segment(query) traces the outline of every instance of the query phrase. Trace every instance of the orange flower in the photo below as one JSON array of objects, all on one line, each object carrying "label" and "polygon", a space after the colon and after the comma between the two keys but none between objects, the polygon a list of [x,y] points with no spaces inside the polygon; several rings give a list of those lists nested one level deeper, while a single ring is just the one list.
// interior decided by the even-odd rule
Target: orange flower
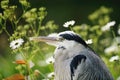
[{"label": "orange flower", "polygon": [[4,79],[5,80],[25,80],[25,77],[23,75],[19,74],[15,74],[11,76]]},{"label": "orange flower", "polygon": [[15,63],[20,64],[26,64],[26,61],[24,60],[16,60]]}]

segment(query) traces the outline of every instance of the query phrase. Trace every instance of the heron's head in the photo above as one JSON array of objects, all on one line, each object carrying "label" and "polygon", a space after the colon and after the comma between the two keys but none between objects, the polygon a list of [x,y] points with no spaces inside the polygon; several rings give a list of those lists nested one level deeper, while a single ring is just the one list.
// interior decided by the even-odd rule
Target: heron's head
[{"label": "heron's head", "polygon": [[58,47],[58,46],[71,47],[71,48],[75,46],[75,45],[79,45],[79,44],[85,47],[87,47],[87,45],[85,41],[77,34],[72,31],[63,31],[65,32],[61,32],[55,36],[43,36],[35,37],[31,37],[30,40],[34,41],[38,41],[39,42],[40,41],[45,42],[51,45]]}]

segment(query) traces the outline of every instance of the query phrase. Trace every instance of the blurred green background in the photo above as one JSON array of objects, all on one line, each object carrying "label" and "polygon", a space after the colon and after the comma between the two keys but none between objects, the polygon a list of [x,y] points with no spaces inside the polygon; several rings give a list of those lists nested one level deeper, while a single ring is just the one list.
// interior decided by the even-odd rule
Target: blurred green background
[{"label": "blurred green background", "polygon": [[120,10],[119,9],[119,2],[112,0],[90,0],[92,1],[84,0],[54,0],[50,1],[44,0],[39,0],[33,1],[31,0],[31,2],[33,5],[33,7],[41,6],[45,6],[47,9],[48,13],[48,17],[46,18],[51,19],[52,19],[56,21],[57,24],[62,25],[65,21],[73,19],[78,23],[76,24],[85,23],[91,23],[88,20],[88,15],[92,13],[92,12],[96,10],[102,6],[107,6],[105,7],[113,8],[114,11],[113,12],[111,15],[111,18],[114,20],[119,21],[120,18],[119,17]]},{"label": "blurred green background", "polygon": [[[88,16],[93,13],[101,7],[103,6],[111,9],[113,11],[108,14],[110,18],[110,21],[116,21],[115,27],[113,29],[115,33],[116,36],[119,36],[117,32],[119,26],[120,20],[120,15],[119,2],[114,0],[28,0],[30,3],[32,8],[46,7],[47,15],[43,21],[43,23],[41,24],[45,25],[47,21],[52,20],[54,20],[54,23],[58,25],[60,27],[57,29],[52,31],[48,31],[48,33],[47,34],[43,34],[45,33],[41,31],[42,35],[46,35],[51,33],[49,32],[60,32],[68,29],[62,27],[65,22],[70,20],[74,20],[76,21],[75,25],[86,24],[88,24],[89,28],[94,25],[101,25],[96,23],[95,23],[88,19]],[[12,75],[19,72],[15,69],[16,64],[11,63],[15,60],[15,56],[14,54],[10,54],[11,50],[9,47],[9,44],[8,37],[4,31],[0,34],[0,70],[0,79],[2,79]],[[45,67],[44,68],[38,65],[37,63],[39,60],[39,59],[41,60],[40,54],[43,53],[45,54],[50,53],[51,56],[54,50],[54,47],[49,46],[46,44],[40,43],[41,46],[38,48],[41,48],[41,52],[38,54],[37,55],[33,61],[37,64],[36,65],[34,68],[35,70],[36,68],[39,69],[41,72],[46,73],[54,70],[49,68],[53,67],[52,66],[52,65]],[[112,63],[107,63],[108,61],[105,62],[108,64],[108,65],[111,70],[114,76],[116,80],[120,74],[119,61],[118,63],[110,64]],[[17,16],[18,15],[22,13],[21,9],[21,5],[19,5],[18,0],[8,0],[10,1],[10,5],[18,5],[18,9],[16,12]],[[100,49],[93,49],[97,52],[103,56],[105,56],[106,55],[100,52],[104,52],[103,48],[102,47],[101,49],[102,45],[98,48]],[[9,28],[8,26],[7,29],[12,35],[14,33],[10,26]],[[106,34],[106,36],[108,35],[111,37],[110,39],[112,39],[113,36],[111,32],[110,33],[110,34]],[[94,48],[99,44],[94,44],[93,42],[93,45],[90,46]],[[4,9],[0,8],[0,13],[3,13]],[[114,70],[115,66],[114,68],[113,65],[117,65],[118,68]],[[82,35],[84,39],[88,39],[86,36]],[[111,55],[109,56],[104,57],[109,59]],[[7,24],[9,27],[9,22],[8,20]],[[110,45],[110,44],[105,46],[104,47],[104,48]],[[119,74],[114,74],[117,72]],[[94,33],[90,33],[88,34],[92,34]],[[113,41],[111,40],[110,42],[110,43]],[[91,38],[90,35],[89,38]],[[101,37],[100,38],[102,41]],[[103,25],[105,25],[104,23]],[[90,24],[91,26],[89,26]],[[78,33],[80,33],[79,31]],[[22,25],[22,22],[21,23]],[[49,48],[46,48],[47,47]]]}]

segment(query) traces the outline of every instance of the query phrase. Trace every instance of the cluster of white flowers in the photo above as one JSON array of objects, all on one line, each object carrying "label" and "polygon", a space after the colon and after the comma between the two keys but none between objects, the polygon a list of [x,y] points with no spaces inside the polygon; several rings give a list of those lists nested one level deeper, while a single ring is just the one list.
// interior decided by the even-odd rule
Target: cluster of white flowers
[{"label": "cluster of white flowers", "polygon": [[50,57],[46,59],[46,63],[49,64],[54,63],[55,59],[54,61],[53,55],[52,57]]},{"label": "cluster of white flowers", "polygon": [[114,40],[119,44],[120,44],[120,37],[116,37]]},{"label": "cluster of white flowers", "polygon": [[110,30],[110,27],[115,25],[116,22],[114,21],[112,21],[106,24],[106,25],[101,28],[101,29],[103,32],[106,31]]},{"label": "cluster of white flowers", "polygon": [[113,45],[109,47],[104,50],[105,53],[107,54],[115,52],[119,52],[117,51],[119,50],[117,45]]},{"label": "cluster of white flowers", "polygon": [[110,54],[114,53],[118,53],[119,51],[119,45],[117,44],[120,44],[120,37],[115,37],[113,40],[112,44],[108,47],[104,49],[104,52],[109,55]]},{"label": "cluster of white flowers", "polygon": [[116,56],[112,56],[109,60],[111,62],[115,61],[120,60],[120,58],[117,54]]},{"label": "cluster of white flowers", "polygon": [[20,39],[15,40],[10,43],[10,47],[13,49],[19,48],[22,44],[23,44],[24,40],[20,38]]},{"label": "cluster of white flowers", "polygon": [[68,21],[63,24],[64,28],[65,27],[73,26],[75,23],[75,21],[73,20],[69,21]]},{"label": "cluster of white flowers", "polygon": [[93,43],[92,39],[90,39],[86,41],[85,40],[86,44],[92,44]]},{"label": "cluster of white flowers", "polygon": [[119,80],[120,80],[120,76],[116,79]]}]

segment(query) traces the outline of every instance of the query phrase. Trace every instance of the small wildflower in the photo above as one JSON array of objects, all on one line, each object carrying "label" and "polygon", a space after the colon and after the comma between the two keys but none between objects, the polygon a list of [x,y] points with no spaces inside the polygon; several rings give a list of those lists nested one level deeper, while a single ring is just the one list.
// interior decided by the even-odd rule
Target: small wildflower
[{"label": "small wildflower", "polygon": [[118,50],[118,49],[117,45],[113,45],[109,47],[104,50],[104,52],[108,54],[109,53],[117,52]]},{"label": "small wildflower", "polygon": [[117,54],[116,56],[111,57],[109,61],[111,62],[119,60],[120,58]]},{"label": "small wildflower", "polygon": [[84,42],[88,43],[86,44],[92,44],[93,43],[92,39],[90,39]]},{"label": "small wildflower", "polygon": [[53,57],[49,57],[46,61],[47,64],[55,63],[53,62],[55,61]]},{"label": "small wildflower", "polygon": [[55,75],[54,72],[52,72],[48,74],[47,77],[50,78],[54,78]]},{"label": "small wildflower", "polygon": [[103,31],[107,31],[110,30],[110,27],[115,25],[116,22],[114,21],[112,21],[108,23],[100,29]]},{"label": "small wildflower", "polygon": [[26,61],[24,60],[16,60],[15,63],[18,64],[26,64]]},{"label": "small wildflower", "polygon": [[63,24],[64,28],[65,27],[73,26],[75,23],[75,21],[73,20],[69,21],[68,21]]},{"label": "small wildflower", "polygon": [[20,38],[20,39],[15,40],[10,43],[10,47],[13,49],[19,48],[22,44],[23,44],[24,40]]}]

